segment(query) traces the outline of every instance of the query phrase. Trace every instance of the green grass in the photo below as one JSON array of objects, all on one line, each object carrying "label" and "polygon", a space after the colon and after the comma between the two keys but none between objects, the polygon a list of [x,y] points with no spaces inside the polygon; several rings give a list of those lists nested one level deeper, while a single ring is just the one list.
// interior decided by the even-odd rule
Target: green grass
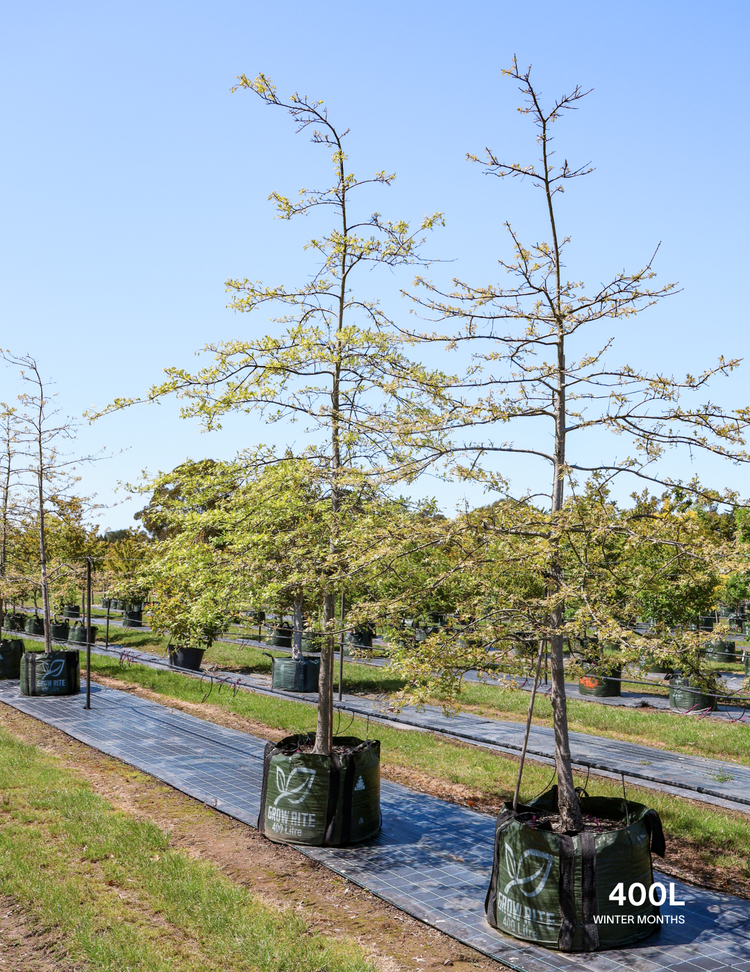
[{"label": "green grass", "polygon": [[[353,720],[342,715],[338,718],[337,732],[381,739],[383,772],[394,771],[399,778],[422,787],[425,778],[434,781],[437,790],[459,786],[467,789],[462,793],[499,801],[512,798],[518,761],[481,748],[458,745],[427,733],[398,729],[357,718]],[[700,846],[715,864],[726,854],[739,859],[745,874],[750,875],[750,825],[746,819],[706,804],[699,804],[628,784],[628,797],[658,810],[669,834],[689,840]],[[205,717],[210,719],[212,706],[290,734],[315,730],[315,707],[302,703],[240,691],[234,697],[231,691],[214,688],[205,707]],[[93,672],[135,683],[151,690],[165,698],[201,704],[207,685],[187,676],[134,664],[122,668],[115,660],[92,655]],[[551,767],[528,762],[524,771],[521,799],[528,800],[544,790],[551,781]],[[587,788],[592,794],[621,797],[621,784],[598,779]],[[576,773],[576,784],[584,784],[584,775]]]},{"label": "green grass", "polygon": [[40,929],[60,933],[59,950],[92,972],[253,972],[372,972],[372,967],[356,944],[311,934],[299,916],[268,907],[241,885],[233,884],[212,867],[169,848],[169,837],[155,826],[121,814],[93,792],[80,777],[34,747],[21,742],[4,730],[0,730],[0,891],[18,901]]}]

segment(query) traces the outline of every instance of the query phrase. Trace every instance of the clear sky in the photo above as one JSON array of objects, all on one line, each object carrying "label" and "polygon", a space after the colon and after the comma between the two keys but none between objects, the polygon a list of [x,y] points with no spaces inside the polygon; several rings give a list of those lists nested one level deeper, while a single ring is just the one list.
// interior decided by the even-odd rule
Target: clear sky
[{"label": "clear sky", "polygon": [[[550,97],[580,84],[594,91],[558,132],[560,156],[596,166],[595,174],[571,187],[561,208],[562,232],[573,237],[571,276],[595,282],[644,263],[660,240],[659,280],[681,282],[682,292],[627,326],[617,340],[621,359],[657,369],[699,372],[719,355],[743,357],[748,343],[746,193],[749,5],[746,0],[604,3],[415,2],[339,5],[328,4],[131,0],[127,4],[69,1],[11,4],[5,9],[0,39],[2,234],[0,261],[3,346],[38,358],[67,414],[105,405],[114,395],[139,395],[170,365],[194,366],[200,345],[264,329],[264,319],[232,315],[223,286],[228,276],[296,284],[314,269],[301,248],[307,228],[276,221],[267,195],[275,189],[287,194],[328,181],[326,154],[295,133],[291,119],[247,92],[229,93],[236,75],[267,73],[284,96],[296,90],[325,100],[336,123],[350,127],[349,154],[355,172],[396,171],[399,179],[376,203],[383,215],[418,220],[425,212],[444,210],[447,226],[435,234],[429,251],[454,262],[448,271],[478,281],[495,279],[497,257],[509,255],[502,222],[509,217],[532,239],[544,233],[538,196],[528,185],[485,178],[464,156],[490,146],[506,158],[533,159],[533,131],[516,112],[518,90],[499,74],[515,53]],[[81,452],[128,450],[85,473],[84,489],[111,504],[117,482],[191,458],[224,457],[253,442],[301,440],[302,429],[262,428],[250,418],[228,422],[223,432],[204,436],[169,403],[102,419],[79,434]],[[748,405],[749,365],[713,388],[712,399]],[[401,279],[373,278],[372,289],[396,315],[408,312],[395,296]],[[128,526],[138,499],[102,514],[107,527]],[[420,487],[451,506],[461,491],[432,482]],[[746,472],[729,469],[713,476],[749,494]],[[11,401],[19,390],[13,372],[4,370],[2,399]]]}]

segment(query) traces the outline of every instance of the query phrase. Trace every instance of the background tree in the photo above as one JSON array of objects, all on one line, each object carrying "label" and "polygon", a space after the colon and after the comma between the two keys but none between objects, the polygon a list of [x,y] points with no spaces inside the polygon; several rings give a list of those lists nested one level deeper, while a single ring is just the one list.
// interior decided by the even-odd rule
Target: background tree
[{"label": "background tree", "polygon": [[75,423],[69,418],[62,418],[59,409],[55,407],[55,396],[48,393],[48,385],[42,377],[37,361],[31,356],[17,356],[4,351],[5,360],[19,369],[19,373],[29,390],[19,396],[19,430],[17,435],[18,455],[23,458],[20,472],[25,494],[23,505],[26,522],[34,524],[38,543],[38,585],[41,592],[44,622],[45,652],[52,651],[50,628],[50,551],[48,543],[48,527],[53,508],[61,509],[65,504],[76,507],[82,500],[75,498],[74,489],[79,479],[75,474],[76,467],[82,462],[94,461],[95,456],[73,458],[61,451],[59,446],[75,439]]}]

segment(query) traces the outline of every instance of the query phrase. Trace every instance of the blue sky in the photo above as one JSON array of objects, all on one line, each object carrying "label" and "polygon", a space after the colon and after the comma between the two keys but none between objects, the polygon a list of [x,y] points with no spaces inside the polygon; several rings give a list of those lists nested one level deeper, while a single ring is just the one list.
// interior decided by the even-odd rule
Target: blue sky
[{"label": "blue sky", "polygon": [[[580,84],[594,91],[557,132],[559,155],[597,170],[569,190],[559,211],[564,233],[573,236],[570,276],[594,282],[642,264],[661,241],[657,268],[661,282],[679,280],[683,291],[621,330],[617,356],[645,368],[699,372],[718,356],[743,357],[747,343],[746,270],[747,59],[749,4],[739,2],[697,3],[509,3],[333,5],[132,1],[124,5],[70,2],[14,4],[6,10],[0,48],[3,201],[0,299],[6,348],[37,356],[67,414],[102,406],[115,395],[139,395],[170,365],[192,366],[199,346],[265,327],[265,321],[231,314],[223,281],[236,275],[274,283],[303,281],[314,269],[300,247],[310,229],[277,221],[267,194],[327,183],[326,154],[295,133],[290,119],[246,92],[229,93],[236,74],[266,72],[284,95],[296,90],[325,100],[336,123],[351,127],[348,151],[355,172],[396,171],[399,179],[376,202],[383,214],[417,220],[426,212],[444,211],[447,225],[431,240],[430,253],[455,262],[434,271],[488,281],[495,278],[497,257],[509,255],[502,222],[510,218],[529,239],[544,234],[539,200],[529,185],[485,178],[464,156],[490,146],[506,158],[533,158],[533,130],[516,112],[518,92],[499,72],[516,53],[550,97]],[[302,440],[302,429],[264,428],[249,418],[228,422],[221,433],[203,435],[169,403],[130,410],[80,430],[80,450],[128,450],[85,472],[84,489],[108,504],[124,498],[115,483],[192,458],[227,456],[255,442]],[[748,365],[712,388],[712,398],[737,406],[748,404]],[[373,276],[372,291],[396,315],[408,309],[395,295],[404,279]],[[713,479],[749,493],[745,471],[706,466]],[[137,499],[105,511],[101,523],[111,527],[129,524]],[[432,481],[419,487],[451,506],[461,490]],[[12,400],[19,389],[12,371],[4,371],[3,399]],[[518,467],[519,487],[528,486],[533,470]],[[705,469],[674,465],[684,475]]]}]

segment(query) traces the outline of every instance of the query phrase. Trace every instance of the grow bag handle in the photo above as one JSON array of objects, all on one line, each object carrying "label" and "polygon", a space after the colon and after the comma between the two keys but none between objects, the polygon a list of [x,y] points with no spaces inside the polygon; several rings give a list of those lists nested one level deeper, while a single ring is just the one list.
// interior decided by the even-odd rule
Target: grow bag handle
[{"label": "grow bag handle", "polygon": [[647,832],[650,838],[650,844],[651,852],[662,858],[665,856],[666,846],[664,834],[661,821],[658,812],[652,809],[648,809],[642,819]]}]

